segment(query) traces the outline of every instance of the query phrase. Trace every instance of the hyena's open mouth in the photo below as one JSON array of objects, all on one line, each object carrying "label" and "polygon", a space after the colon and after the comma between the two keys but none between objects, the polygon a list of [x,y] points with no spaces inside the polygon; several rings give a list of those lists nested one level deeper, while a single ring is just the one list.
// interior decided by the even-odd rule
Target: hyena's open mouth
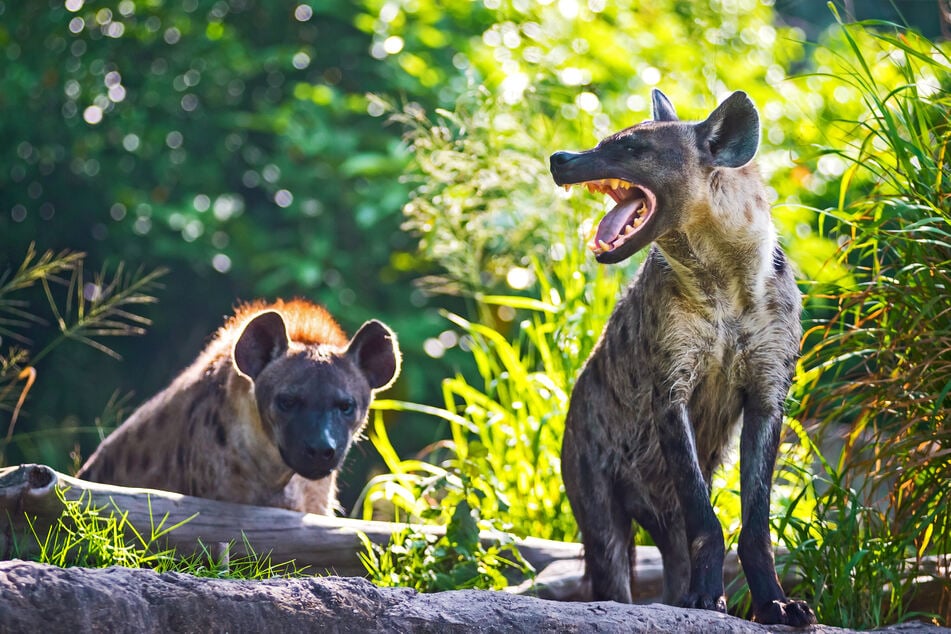
[{"label": "hyena's open mouth", "polygon": [[568,184],[563,185],[567,191],[574,186],[585,186],[590,192],[606,193],[617,203],[601,220],[589,236],[588,248],[599,256],[616,250],[633,238],[640,231],[649,224],[656,207],[656,198],[650,190],[631,182],[620,179],[609,178]]}]

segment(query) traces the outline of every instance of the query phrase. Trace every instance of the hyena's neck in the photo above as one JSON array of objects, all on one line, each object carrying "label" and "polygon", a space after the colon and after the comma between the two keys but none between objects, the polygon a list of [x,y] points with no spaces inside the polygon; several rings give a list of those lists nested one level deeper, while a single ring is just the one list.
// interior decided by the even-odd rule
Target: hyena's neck
[{"label": "hyena's neck", "polygon": [[773,273],[774,252],[778,243],[764,189],[754,167],[735,170],[715,170],[711,176],[709,196],[685,213],[688,219],[680,229],[669,232],[655,242],[672,270],[684,294],[706,304],[727,302],[740,312],[758,304],[762,301]]}]

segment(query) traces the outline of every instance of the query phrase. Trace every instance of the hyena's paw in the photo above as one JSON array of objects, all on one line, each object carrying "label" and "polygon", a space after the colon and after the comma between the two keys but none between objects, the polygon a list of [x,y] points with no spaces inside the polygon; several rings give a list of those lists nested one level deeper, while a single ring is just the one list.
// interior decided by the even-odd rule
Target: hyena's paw
[{"label": "hyena's paw", "polygon": [[710,594],[696,593],[689,593],[680,600],[680,607],[710,610],[726,613],[727,609],[726,600],[724,596],[714,596]]},{"label": "hyena's paw", "polygon": [[762,624],[780,624],[801,627],[818,623],[809,605],[803,601],[793,600],[774,600],[754,611],[753,621]]}]

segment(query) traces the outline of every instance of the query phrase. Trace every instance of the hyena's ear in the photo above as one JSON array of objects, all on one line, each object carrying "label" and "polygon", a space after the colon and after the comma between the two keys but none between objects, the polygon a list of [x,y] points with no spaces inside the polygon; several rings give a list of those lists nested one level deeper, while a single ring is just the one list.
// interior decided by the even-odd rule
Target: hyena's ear
[{"label": "hyena's ear", "polygon": [[376,320],[370,320],[363,324],[351,340],[347,349],[347,354],[362,372],[367,380],[371,388],[375,390],[387,388],[395,381],[400,369],[400,352],[395,334],[388,327]]},{"label": "hyena's ear", "polygon": [[272,311],[266,311],[256,316],[246,324],[234,346],[233,353],[233,360],[236,367],[241,373],[254,380],[269,363],[284,354],[288,348],[288,340],[284,320],[278,312]]},{"label": "hyena's ear", "polygon": [[659,89],[653,89],[651,93],[652,101],[652,113],[654,121],[678,121],[679,119],[671,102]]},{"label": "hyena's ear", "polygon": [[758,148],[760,134],[759,117],[755,106],[746,93],[737,90],[725,100],[711,113],[707,119],[696,126],[699,142],[710,150],[713,165],[727,167],[740,167],[751,161]]}]

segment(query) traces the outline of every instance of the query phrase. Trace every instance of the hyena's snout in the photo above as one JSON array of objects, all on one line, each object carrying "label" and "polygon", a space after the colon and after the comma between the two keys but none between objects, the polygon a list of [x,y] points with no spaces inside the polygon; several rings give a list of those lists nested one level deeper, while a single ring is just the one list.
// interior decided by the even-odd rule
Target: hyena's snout
[{"label": "hyena's snout", "polygon": [[642,176],[631,169],[626,153],[617,151],[613,146],[606,149],[599,147],[583,152],[558,151],[550,156],[550,171],[556,184],[568,190],[573,186],[581,186],[593,193],[605,194],[613,201],[614,207],[597,224],[589,237],[589,247],[600,263],[614,263],[624,260],[649,244],[663,231],[662,223],[658,223],[657,196]]},{"label": "hyena's snout", "polygon": [[[345,460],[351,445],[354,430],[360,426],[364,410],[348,405],[346,413],[339,407],[322,404],[303,407],[283,419],[271,420],[277,446],[285,465],[304,478],[314,480],[323,478],[338,470]],[[362,398],[369,398],[369,393]]]},{"label": "hyena's snout", "polygon": [[351,439],[347,425],[340,421],[326,420],[334,418],[333,411],[312,425],[308,425],[306,430],[296,441],[296,448],[292,450],[292,455],[285,456],[286,462],[298,473],[306,478],[315,479],[325,477],[340,467],[347,455]]}]

